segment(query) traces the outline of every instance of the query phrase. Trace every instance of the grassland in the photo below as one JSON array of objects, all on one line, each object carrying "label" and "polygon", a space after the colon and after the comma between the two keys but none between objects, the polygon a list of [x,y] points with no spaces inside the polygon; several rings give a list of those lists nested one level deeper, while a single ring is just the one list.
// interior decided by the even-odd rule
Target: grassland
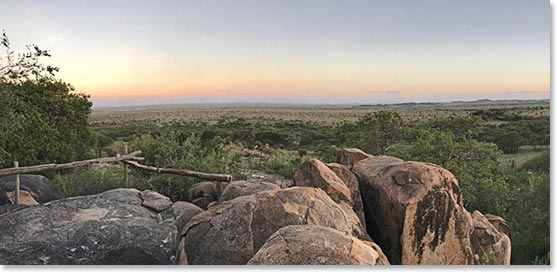
[{"label": "grassland", "polygon": [[415,103],[384,105],[299,105],[277,104],[187,104],[119,107],[93,108],[92,117],[93,124],[110,124],[114,125],[131,122],[138,123],[161,124],[183,124],[200,123],[213,124],[221,122],[242,119],[248,122],[257,123],[273,123],[281,121],[298,121],[323,125],[337,125],[348,120],[354,121],[368,113],[381,110],[390,110],[399,112],[408,121],[447,115],[459,115],[486,109],[502,109],[509,113],[524,116],[549,116],[550,104],[548,100],[527,100],[489,101],[483,100],[470,102],[430,103]]}]

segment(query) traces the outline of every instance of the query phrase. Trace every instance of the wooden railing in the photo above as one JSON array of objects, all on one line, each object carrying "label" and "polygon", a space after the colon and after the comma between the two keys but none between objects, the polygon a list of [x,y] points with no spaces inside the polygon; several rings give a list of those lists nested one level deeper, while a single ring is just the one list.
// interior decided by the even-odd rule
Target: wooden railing
[{"label": "wooden railing", "polygon": [[217,187],[220,187],[220,182],[229,182],[232,180],[232,176],[224,174],[218,174],[206,173],[182,169],[176,169],[162,168],[151,166],[143,165],[138,162],[145,159],[142,157],[138,157],[141,153],[141,151],[135,151],[125,155],[113,157],[107,157],[73,162],[61,164],[47,164],[31,166],[19,167],[19,163],[15,160],[13,168],[0,169],[0,177],[3,176],[16,175],[15,194],[15,204],[19,204],[19,199],[20,183],[19,174],[32,173],[49,170],[61,170],[85,166],[91,164],[100,163],[121,162],[125,164],[142,170],[164,174],[171,174],[191,177],[203,180],[214,181],[218,182]]}]

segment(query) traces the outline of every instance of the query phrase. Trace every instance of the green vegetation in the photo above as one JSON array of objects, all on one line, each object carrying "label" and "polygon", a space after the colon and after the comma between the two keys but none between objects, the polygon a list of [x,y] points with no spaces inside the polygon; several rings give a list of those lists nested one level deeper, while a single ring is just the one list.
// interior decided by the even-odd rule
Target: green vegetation
[{"label": "green vegetation", "polygon": [[15,159],[22,165],[30,165],[42,163],[63,162],[89,157],[90,146],[96,141],[89,123],[89,118],[92,104],[86,95],[75,93],[71,86],[52,77],[59,68],[43,65],[38,61],[42,57],[50,57],[48,51],[40,50],[37,45],[28,46],[29,52],[17,55],[11,50],[9,41],[4,32],[0,40],[0,45],[6,49],[6,55],[0,55],[0,167],[9,167]]},{"label": "green vegetation", "polygon": [[[274,107],[268,107],[268,117],[252,120],[233,115],[215,122],[188,122],[182,121],[160,122],[125,121],[119,122],[106,122],[95,119],[94,128],[106,138],[107,145],[99,149],[103,155],[122,153],[123,141],[129,142],[130,150],[142,149],[149,164],[165,167],[180,167],[203,171],[232,173],[236,178],[243,178],[244,170],[251,169],[278,174],[290,178],[300,163],[309,158],[316,157],[326,161],[334,161],[334,154],[340,147],[357,147],[371,154],[388,154],[408,160],[431,162],[447,168],[459,179],[466,208],[503,216],[512,227],[513,255],[512,262],[518,264],[549,263],[549,158],[548,143],[543,141],[549,138],[549,118],[529,111],[529,105],[519,110],[519,103],[514,107],[500,108],[494,118],[473,111],[429,116],[404,115],[404,111],[394,111],[370,110],[355,120],[339,121],[335,123],[298,120],[287,121],[272,117]],[[145,182],[154,189],[178,199],[186,188],[196,181],[132,171],[132,175]],[[505,148],[511,137],[519,138],[530,137],[529,141],[519,140],[517,148]],[[421,112],[429,114],[434,110],[421,108]],[[491,133],[507,139],[494,138]],[[538,112],[539,107],[532,107],[532,111]],[[241,114],[243,110],[237,109],[237,114]]]},{"label": "green vegetation", "polygon": [[[91,113],[91,103],[86,95],[76,94],[71,86],[53,77],[56,67],[42,65],[38,60],[51,55],[32,45],[29,54],[1,58],[9,61],[0,63],[0,166],[9,167],[14,159],[24,165],[71,161],[93,157],[123,154],[127,144],[130,151],[142,150],[146,165],[169,168],[180,168],[206,172],[232,174],[236,180],[246,178],[248,170],[259,170],[291,178],[296,168],[308,158],[316,157],[328,162],[333,161],[337,150],[343,147],[357,147],[371,154],[388,154],[408,160],[432,162],[448,169],[459,179],[467,209],[500,215],[507,219],[512,229],[513,254],[512,262],[518,264],[536,264],[549,263],[549,105],[548,101],[466,102],[354,107],[348,106],[313,107],[309,106],[236,106],[232,105],[208,106],[199,105],[114,109],[102,109]],[[45,173],[69,196],[93,194],[114,188],[127,186],[158,191],[176,200],[184,199],[187,189],[197,181],[191,178],[145,172],[114,164],[93,166],[56,173]],[[0,44],[9,49],[9,42],[4,34]],[[490,263],[489,256],[484,256],[483,263]],[[129,180],[123,179],[125,170]]]}]

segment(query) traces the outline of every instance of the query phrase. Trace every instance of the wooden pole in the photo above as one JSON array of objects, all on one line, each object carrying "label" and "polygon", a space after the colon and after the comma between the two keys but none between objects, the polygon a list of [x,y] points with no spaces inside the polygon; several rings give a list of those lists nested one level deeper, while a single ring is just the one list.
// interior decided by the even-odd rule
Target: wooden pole
[{"label": "wooden pole", "polygon": [[192,177],[197,178],[202,180],[215,181],[224,181],[228,182],[232,180],[232,176],[228,175],[220,174],[215,174],[198,172],[189,170],[175,169],[160,168],[151,166],[142,165],[135,161],[126,160],[122,160],[123,164],[124,163],[142,170],[159,173],[166,174],[173,174]]},{"label": "wooden pole", "polygon": [[[127,164],[123,164],[124,168],[124,178],[126,186],[126,188],[129,188],[129,184],[128,169]],[[124,151],[126,155],[128,152],[128,144],[126,143],[124,143]]]},{"label": "wooden pole", "polygon": [[[16,205],[19,204],[20,192],[20,177],[18,173],[15,178],[16,178],[15,183],[15,203]],[[19,165],[18,161],[14,161],[14,168],[18,169]]]},{"label": "wooden pole", "polygon": [[58,170],[67,169],[84,166],[90,164],[97,163],[101,163],[116,162],[126,160],[133,160],[137,161],[145,159],[137,156],[141,154],[141,151],[135,151],[129,154],[117,157],[110,157],[79,161],[69,163],[61,164],[47,164],[34,166],[20,167],[8,168],[4,169],[0,169],[0,176],[4,176],[28,173],[38,172],[48,170]]},{"label": "wooden pole", "polygon": [[228,182],[232,181],[232,176],[223,174],[213,174],[181,169],[173,169],[161,168],[139,164],[137,161],[145,160],[143,157],[137,157],[137,155],[141,154],[141,151],[135,151],[126,155],[114,157],[101,158],[62,164],[49,164],[33,166],[8,168],[4,169],[0,169],[0,176],[19,175],[17,174],[38,172],[48,170],[58,170],[67,169],[84,166],[90,164],[97,163],[120,162],[137,168],[143,170],[165,174],[173,174],[192,177],[204,180],[213,181],[223,181]]}]

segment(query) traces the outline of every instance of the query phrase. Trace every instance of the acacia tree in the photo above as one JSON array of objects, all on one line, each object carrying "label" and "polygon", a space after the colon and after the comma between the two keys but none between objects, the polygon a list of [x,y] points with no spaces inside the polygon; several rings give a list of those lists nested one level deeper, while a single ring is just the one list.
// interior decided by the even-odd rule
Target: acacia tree
[{"label": "acacia tree", "polygon": [[16,53],[11,47],[11,43],[4,30],[3,29],[0,39],[0,44],[4,49],[4,54],[0,56],[0,82],[11,82],[9,83],[21,82],[33,79],[48,78],[54,78],[55,73],[59,71],[58,67],[41,63],[40,60],[45,57],[51,57],[49,50],[42,50],[37,44],[26,45],[27,52],[21,53]]},{"label": "acacia tree", "polygon": [[55,73],[59,71],[58,67],[43,64],[41,60],[51,56],[48,50],[42,50],[36,45],[27,45],[27,53],[15,53],[7,36],[3,31],[0,41],[0,46],[5,50],[0,50],[0,167],[8,167],[14,159],[20,161],[22,165],[68,161],[87,157],[95,141],[95,136],[90,127],[89,116],[92,104],[88,99],[88,95],[76,93],[71,85],[55,78]]},{"label": "acacia tree", "polygon": [[385,154],[389,146],[404,138],[403,137],[404,123],[400,114],[392,111],[380,111],[367,114],[354,123],[345,123],[340,129],[340,137],[346,146],[353,146],[358,147],[371,154]]}]

